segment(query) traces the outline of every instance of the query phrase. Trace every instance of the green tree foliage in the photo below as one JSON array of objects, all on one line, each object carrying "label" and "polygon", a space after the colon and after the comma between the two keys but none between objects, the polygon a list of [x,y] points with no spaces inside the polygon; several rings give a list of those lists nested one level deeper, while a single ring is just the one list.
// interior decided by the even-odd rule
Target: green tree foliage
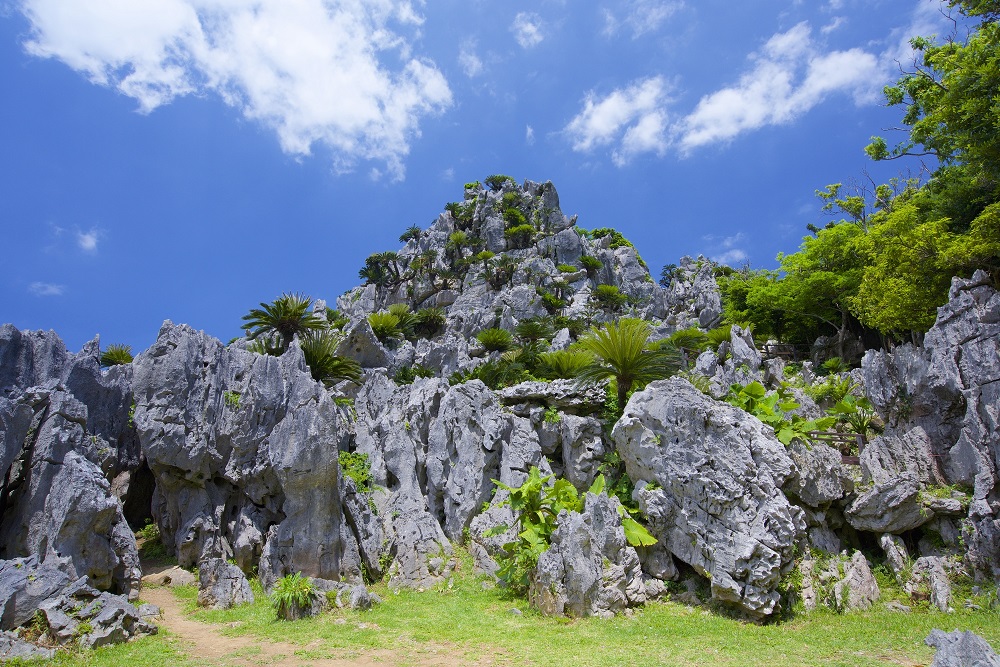
[{"label": "green tree foliage", "polygon": [[284,293],[271,304],[263,303],[243,317],[244,323],[242,327],[246,332],[249,339],[253,340],[262,337],[278,336],[281,350],[287,349],[295,335],[314,330],[321,330],[328,327],[325,319],[312,312],[312,298],[299,294]]},{"label": "green tree foliage", "polygon": [[676,350],[661,347],[651,348],[646,342],[652,331],[650,323],[640,319],[624,318],[616,322],[606,323],[601,328],[593,327],[588,335],[581,339],[577,345],[595,355],[595,361],[586,367],[577,377],[580,383],[593,383],[614,377],[617,384],[617,402],[619,415],[623,410],[630,393],[651,381],[668,377],[680,368],[681,360]]}]

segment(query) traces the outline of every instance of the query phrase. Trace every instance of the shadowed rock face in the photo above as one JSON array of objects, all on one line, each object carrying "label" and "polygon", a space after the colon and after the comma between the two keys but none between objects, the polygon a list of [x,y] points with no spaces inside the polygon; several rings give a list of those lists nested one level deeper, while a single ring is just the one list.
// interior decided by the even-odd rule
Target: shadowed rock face
[{"label": "shadowed rock face", "polygon": [[792,563],[793,545],[805,528],[801,510],[791,505],[779,489],[793,472],[793,463],[771,429],[744,412],[706,396],[682,379],[655,382],[633,395],[612,434],[627,471],[638,487],[637,495],[641,508],[649,518],[651,531],[677,557],[711,579],[713,597],[735,604],[753,614],[764,615],[772,613],[779,598],[776,589],[781,575]]}]

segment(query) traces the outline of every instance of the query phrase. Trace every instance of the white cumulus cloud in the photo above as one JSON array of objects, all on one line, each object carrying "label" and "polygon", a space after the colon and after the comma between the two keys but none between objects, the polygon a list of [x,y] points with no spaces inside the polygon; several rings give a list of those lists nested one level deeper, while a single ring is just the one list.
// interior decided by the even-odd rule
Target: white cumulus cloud
[{"label": "white cumulus cloud", "polygon": [[710,259],[718,263],[732,266],[733,265],[745,261],[748,257],[747,253],[741,246],[746,242],[746,235],[741,232],[734,235],[721,238],[712,235],[704,236],[703,240],[709,244],[710,249],[709,253]]},{"label": "white cumulus cloud", "polygon": [[684,2],[677,0],[631,0],[615,4],[615,10],[604,8],[603,13],[605,25],[604,34],[610,36],[615,34],[624,27],[630,30],[634,39],[651,32],[658,30],[662,24],[684,6]]},{"label": "white cumulus cloud", "polygon": [[534,145],[535,141],[535,134],[534,129],[531,125],[527,125],[525,133],[525,141],[527,145]]},{"label": "white cumulus cloud", "polygon": [[570,121],[564,129],[564,133],[570,138],[574,151],[587,152],[601,146],[614,145],[612,160],[621,167],[638,153],[649,152],[663,153],[668,146],[666,105],[668,104],[667,87],[662,77],[657,76],[636,82],[600,98],[592,91],[586,94],[582,111]]},{"label": "white cumulus cloud", "polygon": [[65,290],[65,286],[59,284],[55,284],[42,282],[32,282],[28,287],[28,292],[33,295],[42,297],[49,296],[60,296],[64,294]]},{"label": "white cumulus cloud", "polygon": [[410,141],[419,134],[419,119],[447,108],[453,101],[447,81],[433,62],[412,55],[408,33],[414,33],[422,21],[409,0],[295,0],[265,3],[255,0],[90,0],[81,3],[61,0],[23,0],[22,10],[33,26],[26,47],[30,54],[59,59],[97,84],[113,87],[136,100],[141,111],[148,112],[182,95],[213,93],[276,133],[284,152],[307,156],[316,144],[331,150],[337,171],[348,171],[360,160],[382,161],[393,178],[402,178]]},{"label": "white cumulus cloud", "polygon": [[483,63],[475,51],[476,47],[475,42],[467,41],[462,44],[459,53],[458,60],[461,67],[466,76],[473,78],[482,73],[484,68]]},{"label": "white cumulus cloud", "polygon": [[831,93],[851,94],[857,102],[873,101],[887,77],[878,57],[859,48],[842,51],[823,52],[813,39],[808,23],[800,23],[788,31],[774,35],[765,45],[761,52],[751,57],[755,64],[735,85],[721,89],[703,97],[694,110],[673,128],[680,151],[685,153],[704,145],[729,141],[739,134],[766,126],[791,122],[825,100]]},{"label": "white cumulus cloud", "polygon": [[519,12],[515,17],[513,22],[511,28],[516,40],[521,47],[527,49],[535,46],[544,40],[544,35],[542,29],[542,20],[537,14],[530,12]]}]

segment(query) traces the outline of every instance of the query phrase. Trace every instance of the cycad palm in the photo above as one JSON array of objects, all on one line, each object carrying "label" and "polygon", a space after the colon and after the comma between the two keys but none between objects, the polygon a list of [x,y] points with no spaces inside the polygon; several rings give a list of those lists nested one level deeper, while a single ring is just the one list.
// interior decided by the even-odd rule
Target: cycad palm
[{"label": "cycad palm", "polygon": [[361,367],[357,361],[336,354],[337,347],[340,340],[340,336],[328,331],[307,333],[301,340],[301,348],[306,362],[314,379],[328,385],[344,380],[349,380],[356,384],[361,384]]},{"label": "cycad palm", "polygon": [[679,368],[679,359],[676,351],[668,349],[650,349],[646,342],[651,330],[649,323],[638,319],[625,318],[618,321],[604,324],[601,328],[594,327],[579,343],[580,347],[594,354],[596,359],[579,373],[577,380],[581,383],[595,383],[614,376],[617,384],[618,411],[622,412],[629,394],[633,388],[651,381],[668,377]]},{"label": "cycad palm", "polygon": [[312,302],[310,298],[300,294],[291,294],[285,293],[270,304],[263,303],[242,318],[245,322],[242,326],[250,340],[257,339],[260,335],[269,336],[273,334],[280,336],[282,349],[287,349],[294,337],[307,331],[324,329],[328,326],[326,320],[312,312],[311,307]]}]

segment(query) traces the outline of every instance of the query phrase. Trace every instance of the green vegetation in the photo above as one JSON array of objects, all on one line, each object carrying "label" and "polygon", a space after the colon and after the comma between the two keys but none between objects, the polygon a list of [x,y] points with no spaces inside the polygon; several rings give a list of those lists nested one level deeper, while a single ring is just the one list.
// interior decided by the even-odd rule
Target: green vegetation
[{"label": "green vegetation", "polygon": [[562,273],[574,273],[580,270],[579,268],[573,265],[569,264],[560,264],[555,268]]},{"label": "green vegetation", "polygon": [[301,348],[306,362],[314,379],[329,386],[344,380],[360,385],[362,380],[362,373],[360,364],[353,359],[335,354],[340,340],[340,336],[330,331],[310,332],[304,336],[301,342]]},{"label": "green vegetation", "polygon": [[504,352],[510,350],[513,346],[514,339],[512,333],[504,329],[498,328],[490,328],[480,331],[475,337],[483,347],[489,352]]},{"label": "green vegetation", "polygon": [[[559,513],[563,510],[582,512],[585,498],[581,496],[570,482],[564,479],[553,479],[552,475],[542,478],[537,467],[532,466],[524,483],[519,487],[510,487],[497,480],[492,480],[497,488],[506,490],[509,494],[500,504],[509,505],[515,516],[516,539],[504,545],[504,553],[497,558],[500,568],[496,575],[515,592],[521,594],[526,592],[532,572],[537,565],[538,557],[549,547]],[[646,529],[621,511],[627,539],[633,546],[654,544],[656,540]],[[603,493],[605,484],[603,475],[598,477],[588,492],[598,494]],[[491,536],[505,533],[513,527],[502,524],[488,532]]]},{"label": "green vegetation", "polygon": [[948,4],[975,25],[967,36],[953,35],[939,43],[921,36],[911,40],[920,60],[894,84],[884,89],[887,104],[903,108],[902,123],[908,135],[891,149],[884,138],[875,137],[865,151],[875,160],[890,160],[907,156],[934,155],[939,162],[930,179],[922,184],[916,179],[891,179],[888,183],[846,187],[839,182],[817,192],[825,209],[844,218],[821,229],[813,226],[798,252],[779,256],[779,271],[738,271],[720,280],[729,321],[753,321],[761,334],[789,342],[810,343],[820,335],[835,336],[837,356],[843,356],[845,339],[851,335],[887,346],[891,341],[916,340],[933,324],[937,308],[945,302],[952,276],[969,277],[977,268],[987,271],[995,285],[1000,285],[1000,125],[995,107],[1000,91],[1000,29],[995,1],[951,0]]},{"label": "green vegetation", "polygon": [[236,391],[232,391],[226,390],[223,394],[225,405],[229,408],[235,411],[239,410],[241,394]]},{"label": "green vegetation", "polygon": [[598,271],[603,267],[603,263],[595,257],[588,255],[583,255],[580,259],[580,264],[587,271],[588,278],[593,279]]},{"label": "green vegetation", "polygon": [[592,300],[597,307],[608,312],[618,312],[627,304],[629,300],[628,296],[622,293],[617,286],[601,284],[595,287],[592,293]]},{"label": "green vegetation", "polygon": [[423,378],[434,377],[435,373],[434,370],[419,364],[409,366],[405,366],[401,368],[394,374],[393,379],[397,384],[411,384],[416,378]]},{"label": "green vegetation", "polygon": [[262,337],[269,340],[273,336],[277,337],[276,343],[282,351],[286,350],[295,336],[309,331],[326,329],[327,323],[325,319],[312,312],[312,298],[299,294],[284,293],[270,304],[261,302],[260,308],[255,308],[242,318],[245,322],[242,326],[251,341]]},{"label": "green vegetation", "polygon": [[510,176],[497,174],[488,176],[484,181],[485,185],[492,191],[499,191],[508,183],[516,186],[516,181]]},{"label": "green vegetation", "polygon": [[595,383],[612,377],[616,380],[617,407],[620,415],[633,389],[638,389],[651,381],[665,378],[678,370],[681,362],[680,356],[675,350],[661,347],[652,348],[646,342],[652,331],[651,325],[644,320],[624,318],[615,322],[592,328],[589,334],[579,341],[580,348],[593,354],[596,359],[577,376],[580,383]]},{"label": "green vegetation", "polygon": [[370,314],[367,318],[374,334],[384,345],[403,337],[403,333],[400,327],[400,322],[399,317],[389,312],[381,311]]},{"label": "green vegetation", "polygon": [[594,362],[594,354],[586,350],[570,348],[570,349],[541,353],[539,357],[543,376],[552,379],[572,379],[578,377],[582,371]]},{"label": "green vegetation", "polygon": [[446,324],[446,315],[444,309],[437,307],[429,307],[418,310],[415,315],[415,320],[413,326],[413,332],[418,337],[430,339],[433,338],[444,331]]},{"label": "green vegetation", "polygon": [[101,366],[106,368],[116,365],[130,364],[133,360],[131,350],[131,346],[122,344],[110,344],[100,356],[99,362]]},{"label": "green vegetation", "polygon": [[520,224],[506,229],[504,233],[507,240],[512,249],[520,249],[527,248],[530,244],[534,236],[536,230],[531,224]]},{"label": "green vegetation", "polygon": [[806,443],[812,442],[808,433],[812,431],[824,431],[832,427],[837,422],[834,417],[825,417],[814,420],[807,420],[797,415],[788,414],[800,406],[782,389],[769,393],[759,382],[753,382],[745,386],[733,384],[723,400],[753,415],[765,424],[773,428],[778,439],[787,447],[794,440],[799,439]]},{"label": "green vegetation", "polygon": [[308,578],[302,577],[300,572],[284,576],[277,581],[271,594],[270,599],[276,615],[279,620],[293,620],[310,614],[313,601],[318,595],[312,583]]},{"label": "green vegetation", "polygon": [[414,225],[407,228],[399,238],[399,242],[406,243],[414,239],[414,241],[419,239],[422,231],[419,226]]},{"label": "green vegetation", "polygon": [[338,453],[338,460],[340,468],[344,475],[350,478],[354,481],[359,492],[368,493],[372,492],[372,476],[367,453],[340,451]]}]

